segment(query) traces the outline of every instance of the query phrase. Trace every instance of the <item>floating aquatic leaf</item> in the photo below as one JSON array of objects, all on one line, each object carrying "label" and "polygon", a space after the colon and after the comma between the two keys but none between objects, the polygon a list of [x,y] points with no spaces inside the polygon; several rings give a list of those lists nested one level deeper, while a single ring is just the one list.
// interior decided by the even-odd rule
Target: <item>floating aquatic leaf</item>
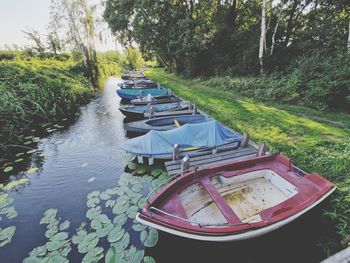
[{"label": "floating aquatic leaf", "polygon": [[108,242],[113,243],[119,241],[123,236],[125,232],[125,230],[119,226],[115,226],[110,232],[107,237]]},{"label": "floating aquatic leaf", "polygon": [[79,244],[78,247],[78,251],[81,253],[86,253],[94,248],[97,244],[99,240],[95,232],[94,232],[85,236]]},{"label": "floating aquatic leaf", "polygon": [[64,221],[64,222],[60,224],[59,229],[60,231],[67,230],[69,228],[70,224],[71,223],[67,220]]},{"label": "floating aquatic leaf", "polygon": [[115,214],[121,214],[125,212],[126,212],[129,207],[129,203],[127,202],[123,204],[118,203],[117,201],[115,205],[113,208],[112,212]]},{"label": "floating aquatic leaf", "polygon": [[77,233],[77,235],[74,235],[72,238],[72,243],[77,245],[77,244],[81,243],[84,237],[88,235],[87,234],[86,230],[79,230]]},{"label": "floating aquatic leaf", "polygon": [[89,183],[95,181],[95,177],[91,177],[88,181]]},{"label": "floating aquatic leaf", "polygon": [[96,206],[98,207],[91,208],[87,211],[86,216],[87,218],[92,219],[98,216],[101,212],[101,208],[100,206]]},{"label": "floating aquatic leaf", "polygon": [[9,194],[1,194],[0,197],[0,208],[3,208],[11,204],[11,203],[15,200],[7,195]]},{"label": "floating aquatic leaf", "polygon": [[146,229],[147,227],[145,225],[139,224],[134,224],[132,227],[135,231],[140,232]]},{"label": "floating aquatic leaf", "polygon": [[28,136],[24,137],[25,140],[29,140],[33,138],[33,136]]},{"label": "floating aquatic leaf", "polygon": [[148,169],[146,167],[142,166],[140,167],[139,167],[136,169],[136,173],[139,175],[143,175],[143,174],[147,173]]},{"label": "floating aquatic leaf", "polygon": [[45,236],[48,238],[52,238],[59,230],[57,226],[55,226],[48,228],[49,229],[45,232]]},{"label": "floating aquatic leaf", "polygon": [[30,256],[37,257],[44,256],[46,254],[47,250],[45,245],[41,246],[40,246],[33,249],[29,254]]},{"label": "floating aquatic leaf", "polygon": [[30,173],[34,173],[40,168],[35,167],[31,167],[31,168],[27,170],[27,173],[32,174]]},{"label": "floating aquatic leaf", "polygon": [[15,162],[18,163],[23,161],[25,159],[21,158],[18,158],[20,159],[16,159]]},{"label": "floating aquatic leaf", "polygon": [[117,251],[121,251],[125,250],[128,246],[130,242],[130,236],[128,232],[124,232],[126,233],[123,235],[122,239],[115,243],[114,242],[114,246],[116,250]]},{"label": "floating aquatic leaf", "polygon": [[124,254],[124,260],[125,258],[126,262],[135,263],[140,263],[142,260],[144,256],[144,250],[137,250],[133,245],[130,249],[125,251]]},{"label": "floating aquatic leaf", "polygon": [[117,216],[116,216],[113,221],[113,225],[114,224],[121,226],[124,225],[127,221],[127,216],[125,214],[121,214]]},{"label": "floating aquatic leaf", "polygon": [[61,247],[60,252],[60,253],[62,256],[67,257],[69,253],[72,249],[69,243],[67,243],[63,248],[63,250]]},{"label": "floating aquatic leaf", "polygon": [[139,209],[137,206],[132,206],[130,207],[129,207],[127,211],[126,212],[126,213],[128,217],[133,219],[134,218],[135,218]]},{"label": "floating aquatic leaf", "polygon": [[135,192],[139,192],[143,189],[143,185],[139,183],[136,183],[138,184],[134,184],[132,187],[132,190]]},{"label": "floating aquatic leaf", "polygon": [[94,218],[91,222],[91,227],[96,230],[103,228],[103,224],[99,221],[95,219]]},{"label": "floating aquatic leaf", "polygon": [[7,207],[3,208],[0,210],[0,214],[5,215],[8,219],[12,219],[16,217],[18,215],[14,207],[10,206],[12,207]]},{"label": "floating aquatic leaf", "polygon": [[[4,184],[0,183],[0,188],[1,190],[4,186]],[[1,203],[1,199],[0,201]]]},{"label": "floating aquatic leaf", "polygon": [[34,256],[30,256],[30,257],[25,258],[22,263],[39,263],[43,260],[42,259]]},{"label": "floating aquatic leaf", "polygon": [[139,200],[137,204],[140,209],[142,209],[147,203],[147,199],[148,198],[144,197],[140,199]]},{"label": "floating aquatic leaf", "polygon": [[32,142],[33,141],[30,140],[26,141],[22,144],[27,145],[28,145],[32,143]]},{"label": "floating aquatic leaf", "polygon": [[19,152],[21,153],[18,153],[17,152],[16,157],[20,157],[20,156],[24,155],[24,152]]},{"label": "floating aquatic leaf", "polygon": [[96,206],[96,205],[100,203],[100,202],[99,198],[95,197],[90,199],[87,201],[87,206],[91,208]]},{"label": "floating aquatic leaf", "polygon": [[13,167],[12,166],[8,166],[3,169],[3,170],[5,173],[9,172],[13,170]]},{"label": "floating aquatic leaf", "polygon": [[50,153],[46,152],[43,152],[38,155],[41,157],[46,157],[50,156]]},{"label": "floating aquatic leaf", "polygon": [[96,247],[91,250],[83,257],[82,262],[83,263],[93,263],[98,262],[102,257],[103,259],[103,251],[104,251],[102,247]]},{"label": "floating aquatic leaf", "polygon": [[137,166],[135,163],[132,162],[128,164],[127,167],[131,170],[135,170]]},{"label": "floating aquatic leaf", "polygon": [[87,196],[88,199],[93,199],[91,198],[98,197],[100,195],[100,191],[92,191],[94,192],[90,192]]},{"label": "floating aquatic leaf", "polygon": [[102,192],[100,195],[100,199],[103,200],[107,200],[111,198],[111,196],[106,192]]},{"label": "floating aquatic leaf", "polygon": [[33,150],[30,150],[25,153],[30,154],[37,152],[39,150],[35,149],[31,149]]},{"label": "floating aquatic leaf", "polygon": [[154,247],[158,240],[158,234],[157,230],[153,229],[154,228],[149,228],[149,231],[145,230],[141,232],[140,236],[140,240],[145,247]]},{"label": "floating aquatic leaf", "polygon": [[149,256],[145,256],[143,259],[143,262],[146,263],[156,263],[155,259],[153,257]]},{"label": "floating aquatic leaf", "polygon": [[50,239],[53,241],[60,241],[64,240],[68,238],[68,233],[66,232],[60,232],[56,234]]},{"label": "floating aquatic leaf", "polygon": [[151,175],[154,177],[156,177],[160,175],[163,171],[162,169],[156,168],[157,169],[153,169],[151,172]]},{"label": "floating aquatic leaf", "polygon": [[65,245],[67,241],[65,240],[61,240],[57,241],[50,241],[46,243],[46,247],[48,251],[52,251],[57,250]]},{"label": "floating aquatic leaf", "polygon": [[13,181],[9,183],[5,186],[2,188],[7,191],[8,191],[16,187],[16,186],[24,184],[29,181],[27,178],[21,178],[21,179],[14,181]]},{"label": "floating aquatic leaf", "polygon": [[16,227],[14,226],[10,226],[2,230],[0,227],[0,247],[2,247],[11,242],[16,230]]},{"label": "floating aquatic leaf", "polygon": [[35,142],[36,142],[40,141],[40,137],[33,137],[32,141]]},{"label": "floating aquatic leaf", "polygon": [[116,201],[114,200],[110,200],[112,199],[108,200],[107,200],[105,204],[106,207],[113,207],[115,205]]},{"label": "floating aquatic leaf", "polygon": [[101,228],[96,230],[97,237],[101,238],[107,236],[113,228],[113,224],[110,223],[106,225]]},{"label": "floating aquatic leaf", "polygon": [[120,263],[122,262],[124,253],[116,253],[116,250],[112,245],[107,252],[105,258],[105,263]]}]

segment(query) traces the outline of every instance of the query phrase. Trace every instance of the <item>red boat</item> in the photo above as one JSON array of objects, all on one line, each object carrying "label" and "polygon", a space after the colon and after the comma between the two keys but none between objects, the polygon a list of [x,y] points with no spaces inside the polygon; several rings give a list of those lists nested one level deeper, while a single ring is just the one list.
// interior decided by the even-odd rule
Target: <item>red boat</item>
[{"label": "red boat", "polygon": [[268,155],[224,164],[188,173],[175,179],[151,199],[137,215],[137,220],[146,225],[176,235],[188,238],[207,241],[232,241],[253,238],[267,233],[286,225],[311,209],[321,202],[337,188],[330,182],[316,173],[309,174],[292,165],[291,161],[286,157],[279,155]]}]

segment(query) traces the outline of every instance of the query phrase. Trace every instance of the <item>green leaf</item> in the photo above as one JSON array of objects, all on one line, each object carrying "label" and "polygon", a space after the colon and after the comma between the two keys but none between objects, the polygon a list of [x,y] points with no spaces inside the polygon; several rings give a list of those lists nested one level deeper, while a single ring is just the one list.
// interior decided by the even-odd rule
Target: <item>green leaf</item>
[{"label": "green leaf", "polygon": [[78,247],[78,251],[81,253],[86,253],[94,248],[97,244],[99,240],[95,232],[94,232],[85,236],[79,244]]},{"label": "green leaf", "polygon": [[33,150],[30,150],[25,153],[30,154],[37,152],[39,150],[35,149],[31,149]]},{"label": "green leaf", "polygon": [[130,206],[126,212],[127,216],[132,219],[135,218],[139,209],[137,206],[131,206],[131,208]]},{"label": "green leaf", "polygon": [[60,231],[67,230],[69,228],[70,224],[71,223],[67,220],[66,220],[62,223],[61,223],[59,227]]},{"label": "green leaf", "polygon": [[110,223],[110,224],[105,225],[104,227],[96,230],[97,237],[101,238],[107,236],[113,228],[113,224]]},{"label": "green leaf", "polygon": [[53,251],[57,250],[65,245],[67,241],[65,240],[62,240],[58,241],[50,241],[46,243],[46,249],[49,251]]},{"label": "green leaf", "polygon": [[53,241],[60,241],[64,240],[68,238],[68,233],[66,232],[60,232],[56,234],[50,239]]},{"label": "green leaf", "polygon": [[163,171],[162,169],[156,168],[157,169],[153,169],[151,172],[151,175],[154,177],[156,177],[160,175]]},{"label": "green leaf", "polygon": [[28,175],[29,174],[34,173],[40,168],[35,167],[31,167],[31,168],[27,170]]},{"label": "green leaf", "polygon": [[121,251],[125,250],[128,246],[130,242],[130,234],[127,232],[126,231],[124,235],[123,235],[122,239],[115,243],[114,244],[115,250],[120,252]]},{"label": "green leaf", "polygon": [[0,247],[2,247],[11,242],[16,230],[16,227],[14,226],[10,226],[2,230],[0,227],[0,241],[3,241],[0,243]]},{"label": "green leaf", "polygon": [[146,263],[156,263],[155,259],[153,257],[149,256],[145,256],[143,259],[143,262]]},{"label": "green leaf", "polygon": [[123,257],[124,253],[117,253],[114,247],[112,245],[107,252],[105,258],[105,263],[119,263],[123,262]]},{"label": "green leaf", "polygon": [[15,162],[16,163],[22,162],[24,159],[22,158],[18,158],[20,159],[16,159]]},{"label": "green leaf", "polygon": [[47,250],[45,245],[41,246],[40,246],[33,249],[29,254],[31,256],[35,257],[44,256],[46,254]]},{"label": "green leaf", "polygon": [[145,230],[142,231],[140,235],[140,240],[145,247],[154,247],[158,240],[158,234],[157,230],[153,229],[154,228],[149,228],[149,231]]},{"label": "green leaf", "polygon": [[127,221],[127,216],[125,214],[121,214],[117,216],[116,216],[113,221],[113,224],[115,224],[119,226],[120,226],[124,225]]},{"label": "green leaf", "polygon": [[132,227],[134,230],[140,232],[146,229],[147,226],[140,224],[134,224]]},{"label": "green leaf", "polygon": [[108,242],[113,243],[119,241],[123,236],[125,232],[125,230],[119,226],[115,226],[110,232],[107,237]]},{"label": "green leaf", "polygon": [[96,247],[91,250],[83,257],[82,262],[83,263],[93,263],[98,262],[102,257],[103,259],[103,248],[101,247]]},{"label": "green leaf", "polygon": [[9,172],[13,170],[13,167],[12,166],[8,166],[3,169],[3,170],[5,173]]}]

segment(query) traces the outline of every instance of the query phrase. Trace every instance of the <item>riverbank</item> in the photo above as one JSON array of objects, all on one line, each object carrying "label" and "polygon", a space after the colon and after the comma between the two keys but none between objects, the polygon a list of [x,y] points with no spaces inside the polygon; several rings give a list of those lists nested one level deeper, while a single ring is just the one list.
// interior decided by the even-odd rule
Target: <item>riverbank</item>
[{"label": "riverbank", "polygon": [[240,132],[247,131],[253,140],[259,143],[266,143],[272,152],[280,152],[290,157],[297,166],[309,172],[317,172],[336,184],[339,190],[331,198],[320,219],[329,229],[319,238],[319,243],[328,255],[342,248],[341,241],[346,239],[350,232],[350,225],[348,221],[350,217],[350,181],[349,177],[350,171],[350,116],[342,113],[319,112],[308,108],[275,104],[259,103],[251,99],[238,96],[232,91],[223,89],[211,80],[185,79],[175,75],[166,73],[163,69],[151,69],[146,72],[147,76],[172,90],[178,95],[195,103],[201,109],[205,111],[223,123]]},{"label": "riverbank", "polygon": [[[2,128],[0,134],[1,150],[6,151],[8,144],[16,144],[23,145],[27,141],[23,135],[26,132],[46,122],[55,122],[61,119],[66,119],[74,115],[80,105],[87,103],[94,96],[95,91],[88,79],[84,75],[84,68],[81,61],[75,61],[69,57],[55,58],[47,58],[43,59],[34,57],[12,57],[11,59],[0,61],[0,113],[1,117],[0,124]],[[107,75],[108,76],[121,74],[121,68],[104,59],[99,59],[99,82],[102,87]]]}]

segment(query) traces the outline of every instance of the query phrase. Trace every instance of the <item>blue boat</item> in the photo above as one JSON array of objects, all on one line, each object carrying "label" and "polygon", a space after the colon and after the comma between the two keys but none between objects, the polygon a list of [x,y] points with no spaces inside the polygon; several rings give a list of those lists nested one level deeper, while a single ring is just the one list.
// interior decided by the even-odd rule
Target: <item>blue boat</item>
[{"label": "blue boat", "polygon": [[121,148],[127,152],[142,157],[167,160],[172,159],[174,145],[178,145],[179,157],[183,157],[187,155],[191,157],[207,154],[214,150],[223,151],[235,149],[239,148],[241,140],[240,136],[235,133],[224,126],[216,120],[195,124],[186,124],[178,128],[166,131],[156,131],[152,130],[146,134],[126,141],[122,143]]},{"label": "blue boat", "polygon": [[201,123],[211,121],[212,119],[201,114],[196,114],[194,115],[186,115],[163,117],[137,121],[130,122],[124,124],[124,129],[128,132],[133,132],[141,134],[145,134],[151,130],[162,131],[170,130],[189,123],[193,124],[194,123]]},{"label": "blue boat", "polygon": [[[144,114],[149,111],[148,110],[148,105],[138,106],[130,105],[126,105],[124,106],[120,106],[119,109],[125,116],[135,118],[144,118]],[[179,102],[177,103],[157,104],[152,106],[154,112],[174,111],[178,111],[188,109],[188,103]]]},{"label": "blue boat", "polygon": [[149,94],[152,96],[163,96],[168,95],[169,91],[168,89],[164,88],[154,88],[150,89],[119,89],[117,90],[117,94],[123,99],[129,100],[134,99],[141,97],[147,96]]}]

